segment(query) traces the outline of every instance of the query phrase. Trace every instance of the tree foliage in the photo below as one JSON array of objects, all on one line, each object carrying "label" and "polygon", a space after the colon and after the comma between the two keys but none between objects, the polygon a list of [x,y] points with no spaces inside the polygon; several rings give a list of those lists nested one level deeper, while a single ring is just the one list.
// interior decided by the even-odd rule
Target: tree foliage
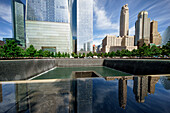
[{"label": "tree foliage", "polygon": [[[131,51],[127,50],[117,50],[115,53],[114,51],[106,53],[94,53],[90,52],[86,54],[84,52],[83,54],[79,53],[78,55],[75,53],[71,53],[71,55],[75,58],[94,57],[92,56],[105,57],[111,57],[111,58],[116,56],[123,57],[125,56],[130,57],[134,56],[139,57],[166,57],[166,56],[170,57],[170,42],[166,43],[168,44],[162,46],[162,48],[155,46],[156,45],[149,47],[151,46],[146,46],[146,44],[145,44],[141,47],[138,48],[140,49],[135,49]],[[0,57],[60,57],[66,57],[70,58],[70,54],[68,53],[62,53],[59,51],[58,53],[54,52],[40,50],[36,50],[33,45],[29,45],[31,46],[25,50],[18,46],[17,45],[14,40],[7,40],[5,45],[1,46],[0,47]]]}]

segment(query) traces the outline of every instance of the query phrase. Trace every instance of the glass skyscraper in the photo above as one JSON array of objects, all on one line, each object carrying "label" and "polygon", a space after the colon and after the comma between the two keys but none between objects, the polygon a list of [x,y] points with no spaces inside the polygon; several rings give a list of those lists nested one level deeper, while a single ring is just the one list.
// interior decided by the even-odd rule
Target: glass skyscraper
[{"label": "glass skyscraper", "polygon": [[72,28],[73,40],[77,45],[73,46],[77,49],[74,50],[81,51],[92,51],[93,39],[93,0],[72,0]]},{"label": "glass skyscraper", "polygon": [[70,21],[70,11],[69,7],[70,5],[68,0],[27,0],[26,3],[26,39],[27,47],[28,47],[32,44],[37,49],[49,50],[55,52],[53,51],[60,52],[67,52],[71,53],[72,51],[72,37]]},{"label": "glass skyscraper", "polygon": [[25,5],[20,1],[22,0],[12,0],[12,7],[13,23],[13,35],[15,36],[13,36],[16,41],[24,47],[25,47],[25,39],[26,41],[25,36],[25,15],[24,10],[25,12]]},{"label": "glass skyscraper", "polygon": [[27,20],[38,21],[44,21],[53,22],[68,23],[69,21],[69,19],[68,0],[27,0]]},{"label": "glass skyscraper", "polygon": [[14,37],[24,45],[26,44],[27,49],[30,45],[32,45],[38,50],[40,49],[54,51],[59,52],[67,52],[72,53],[70,52],[84,51],[84,52],[88,51],[92,51],[93,37],[93,0],[26,0],[26,5],[25,5],[19,0],[13,0],[13,7],[14,29]]}]

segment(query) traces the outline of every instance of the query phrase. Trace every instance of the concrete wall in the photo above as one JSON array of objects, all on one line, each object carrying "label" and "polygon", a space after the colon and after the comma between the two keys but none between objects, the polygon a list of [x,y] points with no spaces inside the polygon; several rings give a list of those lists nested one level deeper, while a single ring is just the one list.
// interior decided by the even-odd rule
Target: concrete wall
[{"label": "concrete wall", "polygon": [[170,74],[170,60],[155,60],[149,59],[151,60],[135,59],[136,60],[130,59],[105,59],[104,62],[104,66],[105,66],[119,70],[129,73],[137,75],[142,75],[159,74]]},{"label": "concrete wall", "polygon": [[104,59],[57,59],[56,63],[57,61],[57,66],[60,67],[77,67],[82,66],[80,67],[93,66],[103,66]]},{"label": "concrete wall", "polygon": [[15,80],[20,80],[27,79],[33,76],[48,70],[56,66],[56,60],[50,59],[36,59],[32,60],[16,60],[0,61],[0,81]]}]

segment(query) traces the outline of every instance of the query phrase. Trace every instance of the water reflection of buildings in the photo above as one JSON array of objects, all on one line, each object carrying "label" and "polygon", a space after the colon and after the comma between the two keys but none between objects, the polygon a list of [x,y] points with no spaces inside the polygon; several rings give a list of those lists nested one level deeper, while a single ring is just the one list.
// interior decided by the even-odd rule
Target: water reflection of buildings
[{"label": "water reflection of buildings", "polygon": [[73,88],[71,92],[72,94],[72,102],[69,104],[71,104],[70,107],[70,112],[73,113],[92,113],[93,111],[92,105],[93,103],[93,80],[91,79],[76,79],[78,80],[74,81],[74,83],[72,83]]},{"label": "water reflection of buildings", "polygon": [[2,96],[2,84],[0,82],[0,103],[3,101]]},{"label": "water reflection of buildings", "polygon": [[17,102],[16,105],[16,110],[18,113],[27,111],[29,107],[28,96],[28,84],[24,83],[26,84],[15,84],[15,88],[16,102]]},{"label": "water reflection of buildings", "polygon": [[154,94],[155,90],[155,84],[159,81],[160,77],[157,77],[149,76],[148,81],[148,91],[150,94]]},{"label": "water reflection of buildings", "polygon": [[134,84],[133,91],[135,95],[136,101],[140,103],[143,103],[145,100],[145,98],[149,92],[149,94],[154,94],[155,90],[155,85],[158,81],[160,77],[148,76],[142,76],[140,77],[134,77]]},{"label": "water reflection of buildings", "polygon": [[148,88],[148,77],[147,76],[144,76],[140,77],[134,77],[134,82],[133,91],[135,95],[135,97],[137,102],[142,103],[145,101],[145,96],[147,96]]},{"label": "water reflection of buildings", "polygon": [[127,80],[133,80],[134,82],[133,87],[133,91],[135,95],[135,98],[137,102],[141,103],[145,102],[145,97],[149,94],[147,93],[152,94],[154,94],[155,90],[155,85],[158,81],[161,78],[157,76],[140,76],[138,77],[109,77],[105,79],[108,80],[113,80],[118,79],[119,85],[119,89],[118,87],[119,93],[119,106],[124,109],[125,109],[127,102]]},{"label": "water reflection of buildings", "polygon": [[119,78],[119,104],[121,108],[125,109],[127,101],[127,80],[125,78],[121,78],[120,80]]}]

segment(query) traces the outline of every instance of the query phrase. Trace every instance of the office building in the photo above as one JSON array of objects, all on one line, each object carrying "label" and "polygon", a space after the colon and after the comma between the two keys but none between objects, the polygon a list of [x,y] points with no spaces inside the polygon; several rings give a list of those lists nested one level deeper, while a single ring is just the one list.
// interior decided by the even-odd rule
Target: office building
[{"label": "office building", "polygon": [[146,11],[141,11],[138,15],[138,19],[135,24],[135,46],[141,46],[145,43],[147,46],[150,42],[150,18],[148,18],[148,12]]},{"label": "office building", "polygon": [[101,44],[97,46],[97,51],[96,49],[97,53],[101,53],[102,51],[102,44]]},{"label": "office building", "polygon": [[158,46],[160,46],[162,42],[162,38],[159,32],[158,31],[158,22],[153,20],[150,24],[150,43],[152,43]]},{"label": "office building", "polygon": [[163,33],[162,38],[162,45],[166,45],[167,42],[170,41],[170,27],[169,25]]},{"label": "office building", "polygon": [[120,50],[120,51],[124,49],[127,50],[132,51],[133,49],[137,49],[137,46],[134,46],[134,36],[130,36],[122,37],[118,36],[120,37],[117,37],[113,35],[107,35],[102,41],[102,52],[110,52]]},{"label": "office building", "polygon": [[12,13],[13,17],[12,15],[13,19],[13,35],[15,36],[13,36],[16,41],[19,42],[20,45],[24,47],[26,46],[25,43],[26,45],[25,32],[25,5],[20,1],[22,0],[12,0]]},{"label": "office building", "polygon": [[120,36],[117,37],[113,35],[107,35],[102,41],[102,52],[110,52],[120,50],[120,51],[124,49],[127,50],[132,51],[133,49],[137,49],[137,46],[134,46],[134,36],[129,36],[129,11],[128,4],[127,4],[123,6],[121,10],[120,23]]},{"label": "office building", "polygon": [[120,36],[128,36],[129,34],[129,11],[128,4],[127,4],[123,6],[121,10],[120,23]]},{"label": "office building", "polygon": [[74,52],[84,51],[85,52],[93,51],[93,0],[72,0],[72,30],[73,40],[75,44],[77,44],[78,45],[73,45],[75,51]]},{"label": "office building", "polygon": [[54,52],[66,52],[71,53],[72,51],[72,46],[73,42],[72,41],[72,37],[70,21],[70,1],[66,0],[27,0],[26,3],[26,44],[27,48],[31,45],[32,45],[37,49],[48,50]]}]

